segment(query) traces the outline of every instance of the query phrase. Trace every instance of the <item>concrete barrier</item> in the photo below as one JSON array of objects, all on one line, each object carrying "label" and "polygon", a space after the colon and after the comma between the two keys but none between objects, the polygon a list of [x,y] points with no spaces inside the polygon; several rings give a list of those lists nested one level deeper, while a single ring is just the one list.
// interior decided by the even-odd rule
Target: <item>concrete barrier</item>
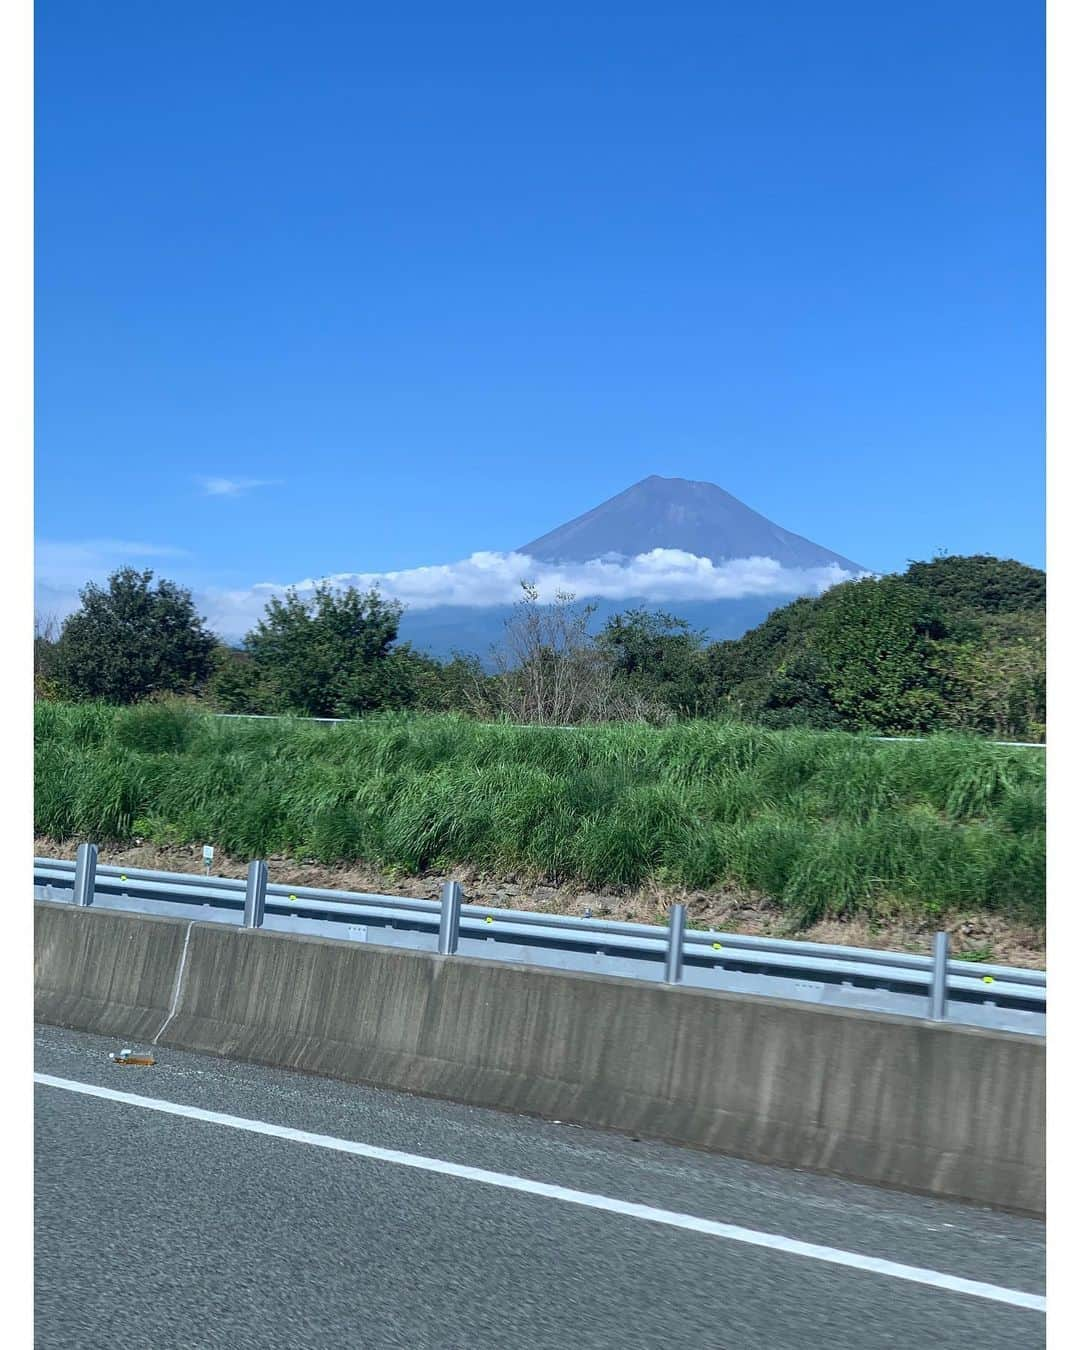
[{"label": "concrete barrier", "polygon": [[85,922],[89,911],[64,903],[35,902],[35,1020],[107,1035],[126,1036],[134,1040],[149,1040],[159,1031],[170,1011],[184,944],[186,924],[173,920],[104,910],[93,912],[92,922]]},{"label": "concrete barrier", "polygon": [[465,1102],[670,1140],[737,1156],[1037,1214],[1044,1213],[1044,1042],[1038,1038],[725,993],[284,934],[38,903],[38,1019]]}]

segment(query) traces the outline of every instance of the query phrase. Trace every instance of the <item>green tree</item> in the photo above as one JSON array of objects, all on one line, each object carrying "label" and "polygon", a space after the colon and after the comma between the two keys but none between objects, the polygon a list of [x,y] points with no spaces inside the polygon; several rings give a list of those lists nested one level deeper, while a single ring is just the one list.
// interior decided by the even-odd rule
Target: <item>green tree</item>
[{"label": "green tree", "polygon": [[942,721],[945,705],[933,644],[949,635],[936,599],[895,576],[844,583],[821,598],[811,643],[821,658],[820,679],[833,705],[852,729],[894,733],[930,731]]},{"label": "green tree", "polygon": [[1046,659],[1045,624],[1041,615],[1024,611],[1007,614],[994,614],[986,619],[979,641],[958,645],[950,666],[955,697],[950,709],[951,719],[958,725],[999,739],[1044,740],[1046,727]]},{"label": "green tree", "polygon": [[352,716],[378,708],[403,708],[415,701],[415,682],[407,648],[392,650],[404,606],[372,589],[365,593],[352,586],[338,591],[324,583],[306,600],[290,589],[283,598],[271,598],[264,616],[245,639],[245,647],[273,711],[319,717]]},{"label": "green tree", "polygon": [[34,633],[34,699],[54,700],[61,694],[57,678],[58,662],[57,658],[59,626],[54,616],[35,614]]},{"label": "green tree", "polygon": [[127,567],[114,571],[103,588],[92,582],[80,591],[81,607],[64,622],[55,651],[55,676],[64,693],[72,699],[100,699],[119,704],[133,703],[163,693],[191,693],[210,676],[216,638],[205,629],[188,590],[165,578],[152,585],[154,573]]},{"label": "green tree", "polygon": [[1024,611],[1044,611],[1046,603],[1046,573],[1013,560],[1004,560],[988,555],[955,556],[944,555],[927,562],[911,562],[902,577],[905,581],[929,593],[948,611],[968,610],[983,614]]},{"label": "green tree", "polygon": [[213,653],[213,672],[206,686],[206,697],[215,710],[228,713],[265,714],[274,711],[276,702],[273,691],[266,683],[258,667],[247,652],[220,644]]},{"label": "green tree", "polygon": [[801,598],[771,613],[763,623],[737,640],[712,644],[705,651],[704,703],[712,711],[773,726],[841,727],[903,733],[948,727],[1015,739],[1040,739],[1045,730],[1045,574],[1018,563],[984,556],[946,557],[911,565],[905,573],[846,584],[815,598]]},{"label": "green tree", "polygon": [[459,713],[486,719],[496,716],[500,708],[495,677],[485,671],[479,658],[474,655],[455,652],[449,661],[442,662],[411,650],[409,656],[416,694],[416,708],[431,713]]},{"label": "green tree", "polygon": [[763,623],[739,639],[712,644],[705,650],[705,704],[713,713],[744,719],[775,727],[800,726],[818,728],[843,726],[843,719],[832,703],[823,682],[822,659],[811,643],[811,636],[820,614],[819,601],[802,598],[772,612]]},{"label": "green tree", "polygon": [[650,612],[639,607],[610,617],[597,638],[597,645],[610,659],[617,686],[630,691],[649,701],[661,704],[681,716],[695,716],[703,712],[705,664],[702,653],[705,645],[705,633],[692,629],[687,621],[663,611]]}]

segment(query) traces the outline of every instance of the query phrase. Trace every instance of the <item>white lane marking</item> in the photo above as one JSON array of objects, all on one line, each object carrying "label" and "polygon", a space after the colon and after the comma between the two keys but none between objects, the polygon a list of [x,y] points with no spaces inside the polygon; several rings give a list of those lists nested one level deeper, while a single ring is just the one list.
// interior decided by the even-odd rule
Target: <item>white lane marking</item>
[{"label": "white lane marking", "polygon": [[1046,1312],[1046,1297],[865,1255],[809,1243],[782,1236],[515,1176],[297,1129],[35,1072],[34,1083],[93,1097],[357,1156],[494,1186],[751,1245],[1040,1312]]}]

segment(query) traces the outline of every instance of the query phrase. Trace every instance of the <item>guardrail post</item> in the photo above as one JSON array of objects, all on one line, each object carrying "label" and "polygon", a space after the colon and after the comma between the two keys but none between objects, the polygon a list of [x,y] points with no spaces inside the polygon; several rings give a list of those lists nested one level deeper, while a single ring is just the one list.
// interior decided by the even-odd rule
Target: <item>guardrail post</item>
[{"label": "guardrail post", "polygon": [[93,903],[98,855],[98,847],[91,843],[83,843],[77,847],[73,891],[73,902],[76,906],[87,907]]},{"label": "guardrail post", "polygon": [[680,903],[671,905],[669,912],[668,943],[665,965],[665,982],[672,984],[681,982],[683,970],[683,949],[686,921],[686,906]]},{"label": "guardrail post", "polygon": [[450,955],[456,953],[458,945],[462,899],[462,889],[460,883],[448,880],[442,887],[441,896],[441,911],[438,938],[438,953],[444,955]]},{"label": "guardrail post", "polygon": [[262,927],[264,918],[267,886],[268,882],[268,864],[264,861],[251,861],[248,868],[244,906],[243,927],[257,929]]},{"label": "guardrail post", "polygon": [[939,931],[934,936],[932,981],[931,982],[929,1015],[931,1020],[940,1021],[947,1020],[947,996],[949,936],[947,932]]}]

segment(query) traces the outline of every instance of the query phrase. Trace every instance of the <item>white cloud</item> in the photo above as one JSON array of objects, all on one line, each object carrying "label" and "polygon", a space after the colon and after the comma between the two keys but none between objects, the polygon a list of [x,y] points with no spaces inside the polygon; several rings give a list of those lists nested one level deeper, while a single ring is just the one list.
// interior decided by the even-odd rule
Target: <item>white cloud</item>
[{"label": "white cloud", "polygon": [[[581,599],[625,600],[642,598],[649,602],[734,599],[752,596],[777,596],[778,602],[806,594],[816,595],[854,575],[835,565],[808,569],[785,568],[773,558],[755,557],[717,562],[678,550],[656,549],[633,558],[605,558],[577,564],[556,565],[540,563],[523,554],[480,552],[457,562],[382,573],[342,573],[294,583],[300,593],[310,592],[320,580],[340,589],[352,584],[361,589],[376,587],[386,596],[399,599],[414,611],[449,605],[479,608],[511,604],[520,599],[523,580],[536,584],[542,601],[551,601],[558,592],[571,592]],[[245,590],[207,592],[201,599],[211,627],[230,638],[242,635],[259,619],[270,596],[285,594],[286,584],[262,583]]]},{"label": "white cloud", "polygon": [[202,487],[205,496],[238,496],[257,488],[278,485],[278,480],[232,479],[221,477],[201,477],[197,480]]}]

